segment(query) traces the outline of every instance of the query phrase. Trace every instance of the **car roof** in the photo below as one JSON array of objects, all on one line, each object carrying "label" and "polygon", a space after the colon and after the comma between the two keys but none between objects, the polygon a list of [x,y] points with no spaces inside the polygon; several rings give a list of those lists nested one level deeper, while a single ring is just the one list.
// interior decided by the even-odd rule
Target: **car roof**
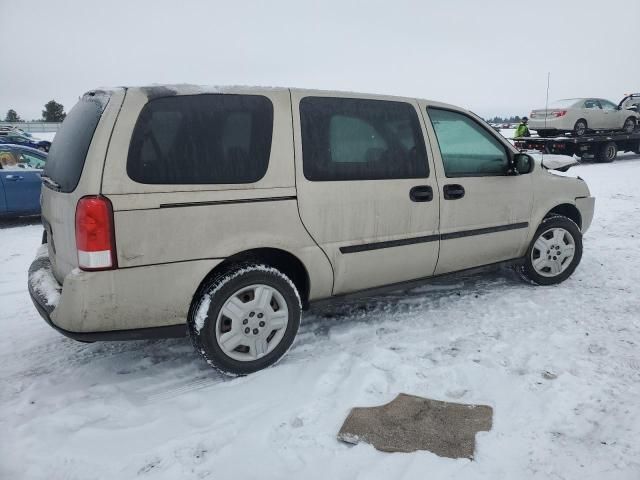
[{"label": "car roof", "polygon": [[354,96],[373,99],[396,101],[418,100],[426,101],[429,105],[464,111],[468,111],[467,109],[454,105],[425,99],[421,97],[401,96],[348,91],[292,88],[294,87],[275,87],[234,85],[220,86],[213,86],[186,84],[167,84],[165,85],[156,85],[129,87],[123,87],[132,90],[138,90],[145,94],[149,99],[177,95],[194,95],[201,94],[232,93],[256,94],[256,95],[270,91],[275,92],[294,92],[308,96],[318,95],[325,96],[330,96],[334,94],[339,97],[345,97]]},{"label": "car roof", "polygon": [[25,152],[30,153],[44,157],[47,157],[47,153],[37,149],[21,145],[6,143],[0,143],[0,150],[20,150]]},{"label": "car roof", "polygon": [[16,136],[29,137],[24,133],[27,133],[23,131],[14,129],[14,130],[1,131],[0,134],[4,137],[12,136]]},{"label": "car roof", "polygon": [[602,100],[614,103],[609,100],[604,98],[596,97],[581,97],[579,98],[570,98],[560,99],[557,101],[574,101],[576,102],[582,100],[598,100],[598,101]]}]

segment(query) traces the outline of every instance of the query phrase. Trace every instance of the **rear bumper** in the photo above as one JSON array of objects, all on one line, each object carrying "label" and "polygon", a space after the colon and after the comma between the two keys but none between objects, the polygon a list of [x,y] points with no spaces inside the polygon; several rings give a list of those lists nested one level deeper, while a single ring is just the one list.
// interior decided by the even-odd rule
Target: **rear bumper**
[{"label": "rear bumper", "polygon": [[47,252],[46,244],[43,244],[38,251],[36,256],[30,266],[28,274],[28,288],[31,299],[42,318],[51,326],[59,331],[59,328],[51,321],[51,315],[57,306],[62,289],[52,274],[51,265]]},{"label": "rear bumper", "polygon": [[540,130],[565,130],[569,131],[572,130],[573,126],[568,124],[564,117],[560,117],[558,118],[546,118],[546,123],[544,118],[537,119],[535,118],[530,118],[528,124],[529,129],[537,131]]},{"label": "rear bumper", "polygon": [[65,316],[61,303],[63,288],[57,281],[53,274],[45,243],[39,250],[29,269],[28,282],[28,288],[32,302],[43,319],[53,328],[62,334],[72,339],[84,342],[135,340],[159,338],[177,338],[186,336],[186,323],[155,327],[87,332],[82,332],[69,330],[63,327],[68,318],[77,316],[80,312],[68,312]]}]

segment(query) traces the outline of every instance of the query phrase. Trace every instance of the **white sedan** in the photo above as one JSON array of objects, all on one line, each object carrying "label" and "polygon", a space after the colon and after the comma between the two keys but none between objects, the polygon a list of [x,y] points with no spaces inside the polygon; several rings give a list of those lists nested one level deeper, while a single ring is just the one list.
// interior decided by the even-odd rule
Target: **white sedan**
[{"label": "white sedan", "polygon": [[623,130],[628,133],[632,133],[640,121],[640,115],[634,111],[619,106],[605,99],[593,98],[562,99],[551,104],[548,109],[539,109],[531,111],[529,121],[529,129],[536,131],[540,137],[548,137],[567,132],[571,132],[577,136],[582,136],[590,130]]}]

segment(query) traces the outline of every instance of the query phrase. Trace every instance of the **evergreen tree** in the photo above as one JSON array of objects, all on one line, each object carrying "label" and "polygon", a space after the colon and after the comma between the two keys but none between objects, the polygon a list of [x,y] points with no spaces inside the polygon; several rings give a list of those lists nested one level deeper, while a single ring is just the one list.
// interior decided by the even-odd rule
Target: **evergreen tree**
[{"label": "evergreen tree", "polygon": [[22,122],[22,120],[15,110],[11,109],[9,109],[6,115],[5,120],[7,122]]},{"label": "evergreen tree", "polygon": [[58,103],[54,99],[45,104],[45,110],[42,111],[42,116],[44,121],[49,122],[62,122],[66,116],[63,105]]}]

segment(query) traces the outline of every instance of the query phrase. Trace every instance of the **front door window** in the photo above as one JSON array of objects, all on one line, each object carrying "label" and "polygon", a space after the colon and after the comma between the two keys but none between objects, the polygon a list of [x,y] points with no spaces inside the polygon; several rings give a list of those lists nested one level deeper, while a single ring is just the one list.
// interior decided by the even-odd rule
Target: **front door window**
[{"label": "front door window", "polygon": [[462,177],[506,175],[508,167],[508,156],[504,145],[477,122],[466,115],[453,111],[436,108],[429,108],[428,111],[439,145],[446,177]]}]

